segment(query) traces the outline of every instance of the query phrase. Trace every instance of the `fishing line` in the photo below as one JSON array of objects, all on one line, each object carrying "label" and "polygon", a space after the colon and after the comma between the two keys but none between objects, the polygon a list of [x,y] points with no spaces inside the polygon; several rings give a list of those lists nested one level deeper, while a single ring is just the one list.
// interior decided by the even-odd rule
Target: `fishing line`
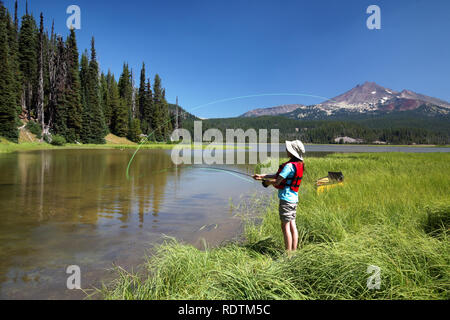
[{"label": "fishing line", "polygon": [[221,171],[232,175],[247,182],[249,182],[253,183],[254,181],[236,174],[237,173],[242,174],[247,176],[251,176],[242,173],[236,172],[238,171],[227,170],[216,168],[201,167],[198,169],[205,169],[210,170]]},{"label": "fishing line", "polygon": [[[195,107],[190,110],[191,112],[209,105],[225,102],[248,98],[268,96],[300,96],[317,98],[326,99],[326,101],[338,102],[329,98],[321,96],[315,95],[306,94],[298,93],[269,93],[265,94],[256,94],[236,97],[223,99],[210,102],[205,104],[199,105]],[[131,157],[127,166],[126,173],[127,180],[129,180],[129,170],[132,162],[135,156],[143,144],[148,141],[149,137],[155,133],[156,129],[152,130],[140,143],[138,147]],[[164,125],[171,121],[169,119]]]},{"label": "fishing line", "polygon": [[[187,166],[182,166],[185,168],[194,168],[212,170],[228,173],[238,178],[248,182],[252,182],[256,181],[252,179],[248,179],[241,177],[244,176],[249,177],[253,178],[254,177],[250,174],[245,173],[235,170],[214,167],[204,166],[193,165],[189,165]],[[158,173],[170,170],[175,168],[177,167],[171,167],[169,168],[163,169],[159,171],[154,172]]]}]

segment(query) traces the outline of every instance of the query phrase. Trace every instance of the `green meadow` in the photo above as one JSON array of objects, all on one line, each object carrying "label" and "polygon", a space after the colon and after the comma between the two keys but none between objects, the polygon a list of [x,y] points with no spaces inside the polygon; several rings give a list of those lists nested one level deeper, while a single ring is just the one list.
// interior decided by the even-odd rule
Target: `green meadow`
[{"label": "green meadow", "polygon": [[[114,281],[106,283],[98,292],[104,299],[450,299],[450,244],[448,240],[450,221],[450,154],[389,153],[363,154],[333,154],[323,158],[306,158],[306,171],[300,192],[296,223],[299,231],[300,244],[297,252],[290,256],[285,254],[277,207],[278,203],[275,195],[268,205],[251,213],[260,219],[245,219],[245,230],[241,240],[231,241],[220,246],[201,250],[189,245],[170,239],[156,246],[139,273],[131,273],[119,267]],[[342,171],[346,177],[344,185],[318,195],[313,184],[316,179],[326,175],[328,171]],[[380,289],[368,289],[368,278],[375,274],[366,272],[372,264],[380,269]]]},{"label": "green meadow", "polygon": [[[67,143],[62,146],[55,146],[45,142],[30,142],[14,143],[0,137],[0,153],[9,153],[19,151],[45,150],[56,149],[135,149],[139,146],[136,144],[71,144]],[[153,149],[157,148],[162,149],[172,149],[176,144],[160,143],[154,142],[156,143],[148,143],[141,145],[141,149]]]},{"label": "green meadow", "polygon": [[[110,143],[102,144],[78,144],[68,143],[61,146],[56,146],[43,142],[32,142],[14,143],[0,137],[0,153],[8,153],[20,151],[46,150],[57,149],[118,149],[122,150],[127,149],[137,149],[138,147],[141,149],[172,149],[177,147],[181,148],[188,145],[184,145],[171,143],[157,142],[148,142],[140,145],[136,144],[108,144]],[[204,144],[199,146],[192,144],[190,146],[191,149],[204,149],[208,148],[208,144]],[[239,147],[220,145],[214,147],[218,149],[236,149]],[[243,148],[248,149],[248,146]]]}]

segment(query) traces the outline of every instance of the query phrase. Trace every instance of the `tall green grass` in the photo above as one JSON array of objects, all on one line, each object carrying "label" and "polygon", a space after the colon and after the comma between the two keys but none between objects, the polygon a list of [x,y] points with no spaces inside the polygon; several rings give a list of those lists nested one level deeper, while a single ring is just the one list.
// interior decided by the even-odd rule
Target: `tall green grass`
[{"label": "tall green grass", "polygon": [[55,149],[56,147],[46,143],[31,142],[21,143],[15,143],[11,142],[4,138],[0,137],[0,154],[3,153],[10,153],[18,151],[29,151],[33,150],[50,149]]},{"label": "tall green grass", "polygon": [[[203,250],[172,240],[156,247],[155,253],[147,259],[144,272],[133,274],[119,268],[116,280],[104,286],[99,292],[107,299],[450,299],[450,256],[448,234],[450,215],[450,154],[379,153],[375,154],[335,154],[322,158],[306,159],[306,171],[301,188],[296,220],[300,238],[300,247],[292,257],[286,257],[277,209],[277,198],[273,198],[269,207],[263,212],[254,212],[263,216],[259,223],[247,222],[243,241]],[[314,180],[326,175],[328,171],[342,171],[346,177],[344,185],[319,195],[314,190]],[[367,289],[368,265],[378,266],[381,270],[381,289]]]},{"label": "tall green grass", "polygon": [[[48,143],[42,142],[37,142],[15,143],[9,141],[5,139],[0,137],[0,153],[10,153],[20,151],[46,150],[51,149],[136,149],[139,145],[115,144],[80,144],[68,143],[63,146],[55,146]],[[141,146],[141,149],[171,149],[175,147],[175,144],[159,143],[153,143],[149,144],[145,144]]]}]

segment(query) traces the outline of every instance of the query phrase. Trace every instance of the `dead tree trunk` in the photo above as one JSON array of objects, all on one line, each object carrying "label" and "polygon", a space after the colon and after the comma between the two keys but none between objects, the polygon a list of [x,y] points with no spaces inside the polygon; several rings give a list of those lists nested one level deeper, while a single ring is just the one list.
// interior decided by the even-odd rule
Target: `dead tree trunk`
[{"label": "dead tree trunk", "polygon": [[179,128],[178,117],[178,95],[176,98],[175,116],[175,129],[178,129]]},{"label": "dead tree trunk", "polygon": [[134,76],[133,69],[131,69],[131,78],[132,96],[132,118],[135,119],[140,117],[137,115],[136,106],[136,94]]}]

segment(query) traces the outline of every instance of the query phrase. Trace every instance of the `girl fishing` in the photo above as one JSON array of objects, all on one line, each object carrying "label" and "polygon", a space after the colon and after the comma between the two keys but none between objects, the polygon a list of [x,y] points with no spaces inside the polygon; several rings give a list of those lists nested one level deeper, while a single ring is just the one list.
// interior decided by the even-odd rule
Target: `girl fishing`
[{"label": "girl fishing", "polygon": [[256,174],[252,176],[256,180],[264,180],[264,186],[271,185],[278,189],[279,205],[279,214],[281,222],[281,226],[284,237],[285,247],[288,253],[296,250],[298,243],[298,234],[295,220],[298,201],[298,191],[303,175],[304,168],[303,157],[305,150],[303,143],[298,140],[285,142],[287,155],[291,159],[280,166],[278,172],[273,175]]}]

